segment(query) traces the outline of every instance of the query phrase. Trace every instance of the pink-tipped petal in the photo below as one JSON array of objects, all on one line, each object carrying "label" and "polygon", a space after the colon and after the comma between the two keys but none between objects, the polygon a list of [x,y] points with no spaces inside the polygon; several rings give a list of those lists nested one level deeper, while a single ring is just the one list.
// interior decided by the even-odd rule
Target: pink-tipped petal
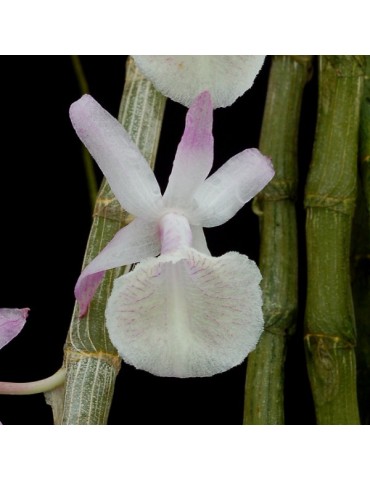
[{"label": "pink-tipped petal", "polygon": [[193,194],[207,177],[212,167],[213,161],[213,138],[212,134],[213,112],[211,98],[209,92],[202,92],[195,100],[192,104],[186,116],[186,124],[184,133],[178,147],[168,185],[164,195],[164,204],[174,207],[186,207]]},{"label": "pink-tipped petal", "polygon": [[158,228],[156,223],[149,223],[139,219],[134,219],[130,224],[120,230],[99,254],[82,272],[75,287],[75,296],[79,304],[80,317],[84,316],[93,297],[103,277],[106,270],[132,264],[140,261],[148,257],[157,255],[160,251],[160,241]]},{"label": "pink-tipped petal", "polygon": [[124,209],[136,216],[149,220],[157,218],[163,205],[163,201],[158,183],[151,169],[139,150],[121,124],[105,110],[89,95],[85,95],[70,106],[70,117],[77,134],[98,164],[106,178],[114,194]]},{"label": "pink-tipped petal", "polygon": [[153,56],[133,56],[136,63],[145,76],[149,78],[160,92],[173,100],[188,106],[200,92],[207,90],[211,92],[214,108],[229,106],[240,96],[251,87],[265,60],[265,56],[229,55],[225,56],[217,55],[206,56],[202,55],[169,56],[155,55]]},{"label": "pink-tipped petal", "polygon": [[29,312],[29,308],[18,309],[0,308],[0,349],[6,345],[14,338],[18,335],[23,328],[26,322],[27,317]]},{"label": "pink-tipped petal", "polygon": [[228,161],[204,182],[195,194],[195,199],[198,206],[189,216],[190,223],[201,225],[205,227],[212,227],[220,225],[224,223],[234,216],[238,211],[260,191],[265,187],[268,182],[272,179],[275,173],[270,159],[261,154],[257,149],[247,149],[233,157]]},{"label": "pink-tipped petal", "polygon": [[107,304],[106,317],[108,331],[111,339],[124,361],[158,376],[177,377],[198,377],[211,376],[225,371],[241,363],[250,351],[254,349],[263,330],[262,301],[259,284],[261,276],[257,266],[245,256],[232,251],[216,259],[202,254],[193,249],[185,248],[177,252],[146,260],[138,265],[134,271],[117,279]]}]

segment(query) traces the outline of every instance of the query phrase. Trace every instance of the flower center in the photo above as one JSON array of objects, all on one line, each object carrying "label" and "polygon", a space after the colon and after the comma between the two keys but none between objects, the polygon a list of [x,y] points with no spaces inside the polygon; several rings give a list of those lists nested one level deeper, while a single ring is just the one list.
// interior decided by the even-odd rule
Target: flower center
[{"label": "flower center", "polygon": [[161,245],[161,254],[166,254],[177,250],[182,247],[190,247],[192,243],[192,233],[188,219],[183,215],[171,212],[164,215],[159,222],[159,226]]}]

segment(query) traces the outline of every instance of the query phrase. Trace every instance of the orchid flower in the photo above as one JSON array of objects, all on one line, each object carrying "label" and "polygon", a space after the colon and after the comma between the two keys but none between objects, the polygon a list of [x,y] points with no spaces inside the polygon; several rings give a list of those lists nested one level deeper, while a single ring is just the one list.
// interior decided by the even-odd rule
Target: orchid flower
[{"label": "orchid flower", "polygon": [[214,108],[230,106],[239,97],[252,87],[253,83],[265,60],[265,56],[232,55],[224,56],[212,55],[208,56],[200,55],[171,56],[156,55],[152,56],[133,56],[135,62],[144,75],[152,82],[156,89],[166,96],[188,107],[192,103],[196,96],[207,89],[211,94]]},{"label": "orchid flower", "polygon": [[213,163],[213,143],[212,130],[213,112],[210,94],[204,91],[194,101],[187,114],[185,131],[178,147],[167,188],[163,197],[154,174],[146,161],[121,125],[90,96],[85,95],[71,106],[70,115],[72,123],[78,135],[98,163],[122,207],[136,217],[131,223],[119,231],[112,240],[82,272],[76,285],[75,293],[80,309],[80,316],[85,316],[89,304],[106,270],[139,262],[133,271],[116,279],[105,313],[107,328],[112,342],[125,362],[157,375],[183,377],[208,376],[225,371],[241,363],[256,344],[263,329],[262,302],[259,284],[261,277],[258,267],[244,255],[234,252],[215,258],[209,252],[202,227],[215,227],[227,221],[271,180],[274,174],[270,160],[255,149],[245,150],[232,158],[207,179]]},{"label": "orchid flower", "polygon": [[6,345],[14,338],[18,335],[25,325],[29,310],[28,308],[19,309],[1,308],[0,311],[0,350]]},{"label": "orchid flower", "polygon": [[[22,309],[18,309],[0,308],[0,349],[1,349],[20,333],[24,326],[28,315],[29,309],[27,308]],[[2,425],[1,421],[0,425]]]},{"label": "orchid flower", "polygon": [[[26,395],[50,391],[63,383],[65,378],[65,369],[63,367],[53,375],[42,380],[31,382],[22,383],[0,382],[0,394],[17,395]],[[19,309],[5,308],[0,308],[0,350],[17,336],[23,328],[26,322],[30,308]]]}]

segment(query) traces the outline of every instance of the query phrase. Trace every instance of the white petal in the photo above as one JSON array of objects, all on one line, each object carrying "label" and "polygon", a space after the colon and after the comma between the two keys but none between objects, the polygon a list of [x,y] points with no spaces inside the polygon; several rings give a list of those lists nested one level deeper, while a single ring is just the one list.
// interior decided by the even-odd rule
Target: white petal
[{"label": "white petal", "polygon": [[212,167],[213,161],[213,138],[212,134],[213,112],[211,100],[210,96],[208,92],[203,92],[192,104],[186,116],[186,124],[184,133],[177,150],[167,188],[164,195],[164,201],[166,206],[175,207],[186,207],[193,194],[196,190],[204,181],[207,177]]},{"label": "white petal", "polygon": [[259,284],[261,276],[257,266],[245,256],[232,251],[216,259],[188,248],[175,253],[145,260],[136,267],[134,271],[117,279],[107,305],[106,314],[107,327],[112,342],[126,362],[156,375],[172,377],[203,377],[223,372],[241,363],[255,347],[263,329],[262,300]]},{"label": "white petal", "polygon": [[233,157],[221,167],[202,184],[194,196],[195,200],[198,205],[196,209],[189,213],[189,219],[192,224],[197,224],[206,227],[213,227],[223,224],[231,218],[271,180],[275,173],[271,161],[260,153],[257,149],[247,149]]},{"label": "white petal", "polygon": [[195,56],[188,55],[182,56],[168,56],[157,55],[153,56],[132,56],[144,75],[148,77],[159,91],[173,100],[189,106],[196,96],[207,89],[211,94],[214,108],[229,106],[240,96],[251,87],[265,60],[265,56],[249,56],[245,55],[237,56],[220,56],[216,55],[206,56],[199,55]]},{"label": "white petal", "polygon": [[99,254],[90,263],[82,272],[75,287],[75,295],[79,304],[80,312],[80,316],[85,315],[89,305],[103,277],[106,270],[123,266],[135,263],[152,256],[157,255],[160,251],[160,239],[157,223],[148,223],[140,219],[135,218],[130,224],[118,231],[114,237]]},{"label": "white petal", "polygon": [[136,216],[146,219],[153,220],[159,216],[163,205],[163,201],[158,183],[151,169],[139,150],[121,124],[105,110],[89,95],[85,95],[70,106],[70,117],[77,134],[98,164],[106,178],[114,194],[124,209]]},{"label": "white petal", "polygon": [[206,239],[203,228],[199,226],[191,225],[192,235],[192,247],[202,253],[207,255],[211,255],[211,254],[208,248]]}]

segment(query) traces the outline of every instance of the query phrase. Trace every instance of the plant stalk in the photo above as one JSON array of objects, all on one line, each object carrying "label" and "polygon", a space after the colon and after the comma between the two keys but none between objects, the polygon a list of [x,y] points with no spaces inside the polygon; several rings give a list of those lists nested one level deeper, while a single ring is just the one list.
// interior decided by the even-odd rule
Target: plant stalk
[{"label": "plant stalk", "polygon": [[284,424],[284,367],[286,351],[286,335],[292,332],[294,327],[298,301],[297,288],[298,261],[295,200],[298,180],[297,141],[302,98],[304,87],[310,76],[312,61],[312,56],[274,56],[272,62],[260,141],[260,151],[271,158],[276,172],[273,179],[256,200],[260,217],[261,242],[260,253],[260,267],[263,279],[261,284],[263,295],[263,310],[265,322],[265,330],[255,350],[248,357],[244,415],[244,424]]},{"label": "plant stalk", "polygon": [[[78,308],[76,304],[65,347],[64,365],[67,371],[62,424],[107,424],[115,381],[121,362],[120,357],[111,343],[105,325],[105,307],[112,288],[114,279],[130,268],[124,268],[107,271],[104,278],[91,303],[87,315],[81,319],[78,316]],[[154,167],[165,105],[165,98],[155,90],[151,83],[139,72],[131,58],[128,58],[125,85],[119,113],[119,120],[136,143],[152,168]],[[83,264],[83,268],[93,259],[112,238],[118,230],[129,222],[130,216],[123,210],[113,195],[107,182],[104,180],[99,192],[94,211],[93,222]]]},{"label": "plant stalk", "polygon": [[366,56],[365,59],[366,65],[365,69],[364,90],[362,101],[361,110],[360,135],[360,168],[361,178],[365,196],[368,214],[370,220],[370,56]]},{"label": "plant stalk", "polygon": [[364,72],[364,58],[359,56],[321,56],[319,62],[319,93],[318,114],[313,155],[305,191],[307,259],[308,278],[306,311],[305,316],[305,345],[307,365],[315,407],[317,422],[321,424],[359,424],[359,416],[357,400],[355,347],[356,337],[353,305],[350,281],[350,246],[352,219],[356,200],[358,140],[361,98]]}]

